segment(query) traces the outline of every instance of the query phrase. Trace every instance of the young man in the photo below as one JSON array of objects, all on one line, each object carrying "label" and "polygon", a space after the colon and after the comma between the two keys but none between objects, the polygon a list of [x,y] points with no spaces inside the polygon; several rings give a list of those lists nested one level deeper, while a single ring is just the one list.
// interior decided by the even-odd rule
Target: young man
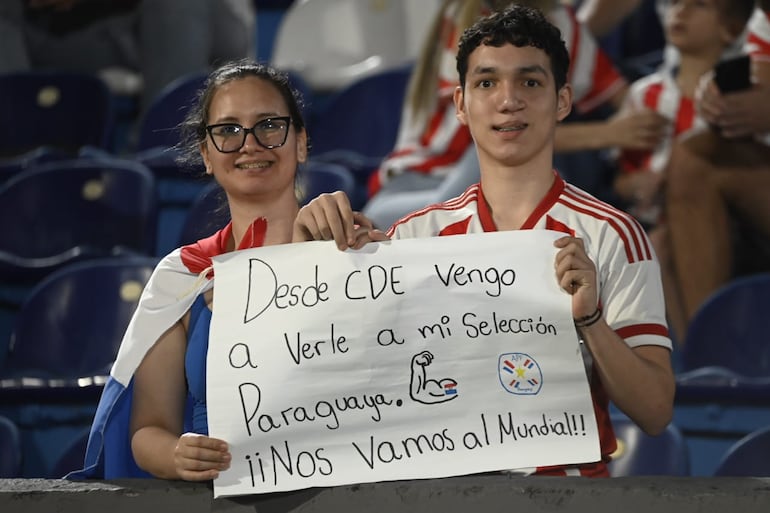
[{"label": "young man", "polygon": [[[644,231],[632,217],[609,206],[565,182],[552,169],[555,127],[570,113],[573,92],[566,80],[569,58],[559,32],[539,11],[514,5],[505,11],[480,20],[462,34],[457,59],[460,84],[454,95],[458,119],[469,127],[477,148],[482,180],[456,199],[412,213],[396,223],[387,234],[392,238],[440,236],[500,230],[547,229],[565,232],[567,236],[556,240],[555,276],[562,288],[572,294],[572,311],[578,334],[582,339],[600,437],[602,460],[569,467],[565,466],[521,470],[529,474],[607,476],[606,463],[616,444],[607,409],[610,399],[649,434],[660,433],[671,420],[675,386],[670,360],[671,341],[668,337],[658,264]],[[335,239],[339,247],[359,247],[368,240],[383,240],[384,234],[369,229],[366,218],[352,212],[344,195],[337,193],[320,197],[301,211],[295,224],[294,240]],[[356,231],[354,223],[364,226]]]}]

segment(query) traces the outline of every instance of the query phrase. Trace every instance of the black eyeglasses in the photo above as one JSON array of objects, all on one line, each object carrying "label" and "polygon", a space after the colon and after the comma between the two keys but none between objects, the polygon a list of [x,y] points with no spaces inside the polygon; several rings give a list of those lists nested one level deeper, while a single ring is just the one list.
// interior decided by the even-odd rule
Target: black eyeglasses
[{"label": "black eyeglasses", "polygon": [[263,119],[250,128],[246,128],[236,123],[226,123],[210,125],[205,127],[216,149],[223,153],[230,153],[239,151],[245,143],[246,137],[250,133],[254,136],[258,144],[267,149],[279,148],[285,144],[288,134],[288,130],[291,120],[290,116]]}]

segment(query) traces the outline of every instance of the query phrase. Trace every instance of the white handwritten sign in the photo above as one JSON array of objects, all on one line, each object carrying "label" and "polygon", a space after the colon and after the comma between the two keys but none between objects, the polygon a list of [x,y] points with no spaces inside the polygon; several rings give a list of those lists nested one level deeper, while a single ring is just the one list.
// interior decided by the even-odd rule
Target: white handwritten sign
[{"label": "white handwritten sign", "polygon": [[340,252],[331,241],[266,247],[228,254],[215,259],[214,310],[207,363],[207,402],[210,435],[228,441],[233,457],[231,467],[215,481],[215,497],[389,480],[441,477],[505,469],[598,461],[599,444],[588,384],[570,308],[571,298],[559,288],[555,277],[553,240],[563,235],[545,231],[515,231],[369,244],[363,250]]}]

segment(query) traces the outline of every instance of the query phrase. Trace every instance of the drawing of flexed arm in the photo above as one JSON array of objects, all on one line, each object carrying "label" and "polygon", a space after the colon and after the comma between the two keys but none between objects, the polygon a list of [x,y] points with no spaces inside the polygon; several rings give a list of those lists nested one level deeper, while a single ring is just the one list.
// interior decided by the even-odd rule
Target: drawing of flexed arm
[{"label": "drawing of flexed arm", "polygon": [[428,351],[423,351],[412,357],[411,364],[410,397],[415,401],[424,404],[436,404],[449,401],[457,397],[457,383],[454,379],[446,378],[439,380],[431,379],[427,378],[426,367],[432,363],[434,356]]}]

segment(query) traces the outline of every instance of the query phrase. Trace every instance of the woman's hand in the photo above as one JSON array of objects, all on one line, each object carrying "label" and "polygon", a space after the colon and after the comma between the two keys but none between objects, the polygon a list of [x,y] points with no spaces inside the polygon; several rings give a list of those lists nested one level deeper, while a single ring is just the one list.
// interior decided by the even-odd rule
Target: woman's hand
[{"label": "woman's hand", "polygon": [[555,247],[560,248],[555,258],[556,277],[561,288],[572,295],[572,314],[575,319],[588,317],[596,312],[598,304],[598,296],[595,264],[586,253],[582,239],[573,237],[561,237],[554,242]]},{"label": "woman's hand", "polygon": [[322,194],[300,209],[294,224],[293,242],[300,242],[314,240],[334,240],[341,251],[350,248],[359,249],[369,242],[390,240],[385,233],[373,227],[373,223],[365,216],[359,212],[353,211],[347,196],[341,191]]},{"label": "woman's hand", "polygon": [[221,471],[230,468],[231,458],[227,443],[218,439],[194,433],[186,433],[180,436],[174,450],[174,463],[177,473],[181,479],[188,481],[202,481],[216,479]]}]

